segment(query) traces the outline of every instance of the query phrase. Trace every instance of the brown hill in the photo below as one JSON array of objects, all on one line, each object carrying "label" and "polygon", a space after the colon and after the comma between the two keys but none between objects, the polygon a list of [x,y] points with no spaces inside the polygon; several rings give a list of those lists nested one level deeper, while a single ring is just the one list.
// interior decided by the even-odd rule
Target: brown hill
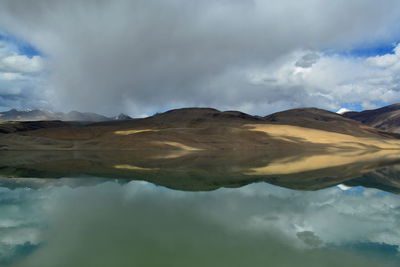
[{"label": "brown hill", "polygon": [[400,141],[385,133],[327,111],[315,109],[300,109],[277,113],[263,118],[235,111],[228,111],[222,112],[214,109],[204,108],[187,108],[173,110],[146,118],[120,121],[111,121],[89,124],[64,124],[60,122],[47,124],[42,121],[33,128],[25,127],[19,128],[14,125],[26,125],[22,123],[1,123],[3,128],[10,129],[8,134],[0,134],[0,148],[8,150],[126,150],[149,149],[166,149],[192,151],[197,150],[257,150],[274,151],[274,153],[283,153],[304,150],[327,150],[332,151],[340,149],[399,149]]},{"label": "brown hill", "polygon": [[292,125],[338,133],[347,134],[360,137],[365,137],[388,136],[388,134],[380,132],[373,128],[365,125],[352,119],[346,118],[336,113],[316,108],[298,108],[284,111],[272,114],[265,117],[265,120],[271,123],[277,124]]},{"label": "brown hill", "polygon": [[77,123],[71,123],[59,121],[24,121],[20,122],[14,121],[12,122],[0,123],[0,133],[6,134],[27,131],[31,131],[41,129],[46,129],[64,127],[68,127],[73,125]]},{"label": "brown hill", "polygon": [[383,131],[391,132],[396,133],[400,133],[400,104],[395,104],[388,106],[377,109],[371,110],[367,110],[359,112],[347,112],[342,115],[343,117],[351,119],[356,120],[364,124],[374,127]]}]

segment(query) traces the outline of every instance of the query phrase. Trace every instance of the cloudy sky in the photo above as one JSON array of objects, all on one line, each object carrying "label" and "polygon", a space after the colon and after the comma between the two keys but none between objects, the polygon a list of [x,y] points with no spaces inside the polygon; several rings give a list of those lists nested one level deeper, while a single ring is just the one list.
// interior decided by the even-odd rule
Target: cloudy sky
[{"label": "cloudy sky", "polygon": [[400,2],[396,0],[338,0],[334,1],[312,0],[170,0],[166,1],[144,0],[35,0],[1,0],[0,5],[0,111],[12,108],[27,109],[40,108],[62,111],[76,110],[97,112],[108,115],[124,112],[134,116],[139,116],[173,108],[192,106],[209,106],[224,110],[233,109],[260,115],[295,107],[314,106],[335,111],[342,107],[353,109],[368,109],[400,101],[399,84],[400,70]]}]

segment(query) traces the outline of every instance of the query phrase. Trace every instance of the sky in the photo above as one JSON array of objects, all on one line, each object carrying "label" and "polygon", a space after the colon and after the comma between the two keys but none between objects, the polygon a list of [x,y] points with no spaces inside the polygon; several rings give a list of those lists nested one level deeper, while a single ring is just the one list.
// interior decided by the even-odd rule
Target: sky
[{"label": "sky", "polygon": [[146,0],[35,0],[1,0],[0,5],[0,110],[41,108],[56,111],[90,111],[108,115],[114,115],[123,112],[133,116],[144,116],[174,108],[187,107],[212,107],[222,110],[238,110],[256,115],[265,115],[286,109],[311,106],[335,111],[341,108],[357,110],[376,108],[385,105],[400,102],[399,81],[400,69],[400,2],[395,0],[340,0],[334,1],[312,0],[170,0],[166,1]]}]

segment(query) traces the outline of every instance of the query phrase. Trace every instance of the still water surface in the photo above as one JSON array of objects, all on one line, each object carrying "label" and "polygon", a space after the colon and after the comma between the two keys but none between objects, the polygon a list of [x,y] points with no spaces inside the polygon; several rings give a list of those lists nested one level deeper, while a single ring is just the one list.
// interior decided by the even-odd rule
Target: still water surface
[{"label": "still water surface", "polygon": [[[128,168],[113,168],[118,172],[103,171],[104,175],[98,177],[66,173],[66,166],[73,166],[64,158],[56,164],[50,164],[55,157],[46,157],[41,161],[36,154],[34,163],[30,160],[24,160],[16,165],[0,166],[3,177],[0,181],[0,266],[48,267],[69,266],[241,266],[400,266],[400,199],[397,193],[399,174],[397,165],[365,163],[358,176],[341,176],[336,174],[350,166],[340,166],[342,170],[331,168],[311,172],[257,177],[249,176],[247,183],[237,170],[245,176],[243,168],[254,168],[243,163],[230,166],[213,157],[211,161],[218,163],[218,168],[198,159],[199,164],[193,165],[193,160],[168,163],[132,163],[121,162],[112,166],[132,166]],[[96,157],[90,156],[91,168],[103,168]],[[75,170],[87,165],[79,157]],[[167,166],[182,166],[176,173]],[[186,174],[190,182],[179,182]],[[123,174],[132,175],[132,179],[127,179]],[[57,179],[48,175],[58,173]],[[151,182],[144,181],[147,174]],[[233,188],[225,188],[224,183]]]}]

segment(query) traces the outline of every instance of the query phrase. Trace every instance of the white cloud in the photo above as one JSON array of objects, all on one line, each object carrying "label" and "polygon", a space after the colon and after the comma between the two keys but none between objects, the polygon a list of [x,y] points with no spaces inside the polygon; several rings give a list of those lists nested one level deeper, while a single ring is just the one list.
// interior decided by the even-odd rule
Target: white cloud
[{"label": "white cloud", "polygon": [[13,43],[2,41],[0,41],[0,110],[4,110],[12,108],[20,108],[22,109],[35,107],[33,108],[41,107],[46,105],[46,99],[43,88],[44,80],[44,59],[40,56],[29,57],[20,53],[17,48]]},{"label": "white cloud", "polygon": [[0,79],[3,80],[11,81],[14,80],[19,80],[24,79],[24,76],[22,74],[13,72],[0,72]]},{"label": "white cloud", "polygon": [[43,59],[39,56],[34,56],[30,58],[24,55],[13,54],[2,58],[0,58],[0,71],[6,72],[25,73],[32,73],[39,72],[43,71],[43,64],[44,66]]},{"label": "white cloud", "polygon": [[0,41],[0,73],[16,73],[21,74],[34,73],[38,73],[44,70],[44,59],[40,56],[35,56],[29,57],[20,53],[17,48],[14,44],[10,42]]},{"label": "white cloud", "polygon": [[400,56],[397,54],[400,49],[400,45],[394,48],[394,53],[375,57],[363,58],[319,53],[317,59],[313,59],[312,64],[302,67],[297,63],[314,52],[306,51],[298,51],[290,53],[279,60],[261,69],[251,71],[248,75],[250,82],[266,88],[276,88],[277,92],[289,88],[298,88],[298,90],[304,90],[304,96],[301,98],[303,106],[315,106],[334,110],[339,108],[346,103],[359,103],[365,108],[376,108],[375,102],[385,102],[387,103],[400,101],[400,88],[399,84],[400,72]]},{"label": "white cloud", "polygon": [[394,54],[387,54],[387,55],[371,57],[367,59],[367,63],[371,65],[372,66],[385,67],[389,67],[393,65],[398,62],[399,58],[398,59],[398,55]]}]

